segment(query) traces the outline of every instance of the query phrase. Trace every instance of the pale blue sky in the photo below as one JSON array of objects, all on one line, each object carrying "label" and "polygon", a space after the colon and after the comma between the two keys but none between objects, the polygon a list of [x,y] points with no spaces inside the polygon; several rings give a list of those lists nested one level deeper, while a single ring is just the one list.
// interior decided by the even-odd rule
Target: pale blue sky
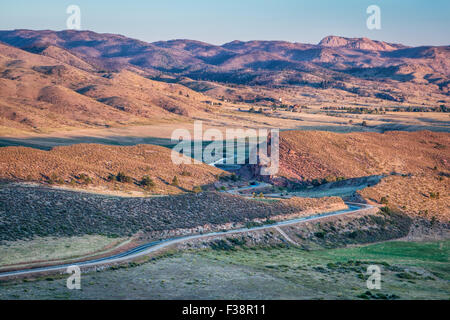
[{"label": "pale blue sky", "polygon": [[[180,39],[194,39],[216,44],[221,44],[234,40],[283,40],[308,43],[317,43],[323,37],[331,34],[350,37],[368,37],[373,39],[403,43],[409,45],[450,45],[450,0],[444,0],[267,0],[159,0],[129,0],[125,1],[105,0],[41,0],[37,1],[13,0],[3,0],[0,4],[0,30],[23,29],[41,29],[62,30],[66,28],[66,9],[69,4],[77,4],[81,9],[81,19],[82,29],[100,32],[116,33],[150,42],[159,40]],[[366,8],[373,3],[381,8],[381,30],[368,30],[366,26]]]}]

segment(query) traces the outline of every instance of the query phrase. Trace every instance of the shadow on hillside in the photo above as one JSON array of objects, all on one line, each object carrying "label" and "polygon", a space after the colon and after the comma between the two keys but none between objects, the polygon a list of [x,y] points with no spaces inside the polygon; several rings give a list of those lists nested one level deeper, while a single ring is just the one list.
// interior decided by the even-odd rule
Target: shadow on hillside
[{"label": "shadow on hillside", "polygon": [[[99,144],[121,146],[131,146],[141,144],[151,144],[171,148],[176,145],[171,139],[148,136],[149,137],[135,136],[127,136],[114,135],[105,137],[89,136],[52,137],[46,136],[36,136],[25,138],[0,137],[0,147],[17,146],[29,147],[44,150],[49,150],[54,147],[85,143]],[[387,123],[375,126],[347,125],[343,124],[339,126],[333,125],[301,126],[291,129],[284,129],[280,131],[288,131],[295,130],[304,131],[317,130],[341,133],[360,132],[378,132],[382,133],[388,131],[414,131],[427,130],[437,132],[450,132],[448,121],[431,120],[427,119],[430,124],[435,124],[430,126],[422,125],[411,125],[396,123]],[[211,142],[205,141],[202,143],[205,145]]]},{"label": "shadow on hillside", "polygon": [[77,136],[72,137],[67,137],[63,138],[55,137],[41,137],[19,138],[0,137],[0,147],[15,146],[21,146],[34,148],[44,150],[49,150],[54,147],[59,146],[63,146],[84,143],[111,145],[120,146],[129,146],[141,144],[149,144],[162,146],[170,148],[177,144],[168,139],[164,138],[146,137],[122,136],[99,137]]},{"label": "shadow on hillside", "polygon": [[193,191],[182,187],[178,185],[174,185],[173,183],[169,182],[164,179],[160,177],[158,177],[156,178],[160,180],[160,181],[166,185],[171,185],[179,189],[180,191],[185,192],[190,192]]},{"label": "shadow on hillside", "polygon": [[333,182],[321,183],[318,185],[313,186],[303,185],[294,179],[285,178],[290,190],[291,195],[310,198],[316,198],[336,196],[341,197],[353,197],[357,191],[378,184],[384,176],[382,175],[372,175],[368,176],[355,178],[350,178]]}]

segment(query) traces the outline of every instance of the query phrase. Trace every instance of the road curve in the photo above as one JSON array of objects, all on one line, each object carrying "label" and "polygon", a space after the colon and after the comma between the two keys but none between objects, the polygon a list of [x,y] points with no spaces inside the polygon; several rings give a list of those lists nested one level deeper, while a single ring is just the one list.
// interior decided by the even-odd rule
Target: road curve
[{"label": "road curve", "polygon": [[220,232],[213,232],[205,234],[201,234],[161,240],[152,242],[136,247],[125,252],[106,257],[68,264],[64,264],[45,267],[41,267],[0,273],[0,279],[10,277],[35,274],[45,272],[65,272],[68,266],[74,265],[85,268],[95,267],[108,264],[118,263],[135,259],[160,250],[171,245],[190,240],[232,234],[241,233],[251,231],[269,229],[278,226],[283,226],[317,220],[327,217],[354,213],[364,209],[374,208],[373,206],[365,204],[347,202],[348,209],[326,213],[316,214],[311,216],[281,221],[273,224],[250,228],[243,228]]}]

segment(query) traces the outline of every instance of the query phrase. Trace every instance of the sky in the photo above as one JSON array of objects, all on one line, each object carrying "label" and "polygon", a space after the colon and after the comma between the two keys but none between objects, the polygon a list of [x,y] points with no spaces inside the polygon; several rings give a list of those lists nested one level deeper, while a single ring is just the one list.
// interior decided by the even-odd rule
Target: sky
[{"label": "sky", "polygon": [[[221,44],[235,40],[282,40],[305,43],[317,43],[328,34],[349,37],[362,37],[414,46],[421,45],[450,45],[450,0],[275,0],[129,0],[123,1],[107,0],[40,0],[36,1],[22,0],[2,0],[0,4],[0,30],[25,29],[40,30],[44,29],[59,30],[67,29],[66,21],[69,16],[66,12],[68,5],[79,5],[81,12],[81,29],[104,33],[115,33],[149,42],[174,39],[193,39],[215,44]],[[381,18],[381,29],[369,30],[365,24],[369,15],[365,11],[370,4],[380,6]]]}]

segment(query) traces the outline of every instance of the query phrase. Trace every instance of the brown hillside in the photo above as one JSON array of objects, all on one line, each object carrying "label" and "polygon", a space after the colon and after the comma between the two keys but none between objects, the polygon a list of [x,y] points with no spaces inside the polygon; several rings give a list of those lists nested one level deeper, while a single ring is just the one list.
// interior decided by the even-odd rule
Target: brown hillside
[{"label": "brown hillside", "polygon": [[319,131],[287,131],[280,134],[280,176],[289,179],[300,181],[311,181],[315,179],[320,179],[341,177],[350,178],[374,175],[389,174],[393,172],[404,174],[421,174],[432,171],[435,166],[438,171],[450,172],[450,133],[436,133],[427,131],[413,132],[406,132],[394,131],[382,133],[350,133],[344,134]]},{"label": "brown hillside", "polygon": [[[10,147],[0,148],[0,179],[11,181],[31,181],[59,185],[65,185],[73,187],[115,190],[147,190],[154,193],[176,193],[192,190],[194,186],[198,186],[210,184],[215,181],[218,174],[223,174],[222,170],[204,164],[186,165],[174,165],[171,160],[171,150],[163,147],[148,145],[126,146],[113,146],[89,144],[79,144],[70,146],[56,147],[49,151],[45,151],[23,147]],[[110,174],[116,175],[121,172],[133,179],[129,182],[107,181]],[[155,185],[149,189],[140,185],[141,179],[147,175],[152,179]],[[170,185],[175,175],[179,180],[178,186]]]},{"label": "brown hillside", "polygon": [[43,55],[54,58],[54,59],[82,70],[89,71],[95,71],[94,67],[78,57],[68,51],[58,47],[54,46],[50,46],[41,52],[42,56]]},{"label": "brown hillside", "polygon": [[[399,44],[382,42],[365,38],[347,38],[335,36],[325,37],[318,45],[275,41],[235,41],[219,46],[192,40],[175,40],[150,43],[113,34],[101,34],[90,31],[12,30],[14,31],[0,31],[0,41],[25,50],[51,56],[67,64],[86,70],[86,64],[93,66],[99,70],[128,70],[151,77],[160,78],[167,75],[174,82],[182,76],[190,78],[196,81],[208,81],[213,85],[217,82],[224,84],[234,84],[252,86],[280,86],[302,90],[303,98],[312,95],[311,91],[319,90],[319,95],[316,100],[321,101],[327,95],[332,101],[336,100],[335,93],[329,91],[332,87],[341,96],[356,94],[362,98],[369,97],[380,103],[391,101],[431,105],[448,104],[450,65],[450,46],[435,46],[409,47]],[[416,72],[403,73],[397,70],[400,65],[407,65],[432,70],[426,73]],[[62,53],[61,49],[69,52],[72,56]],[[80,63],[75,57],[82,59],[84,63]]]},{"label": "brown hillside", "polygon": [[450,221],[450,178],[438,175],[432,176],[390,176],[385,178],[377,185],[358,191],[362,196],[370,201],[381,203],[382,202],[391,207],[395,207],[400,210],[416,216],[431,219],[435,218],[445,221]]},{"label": "brown hillside", "polygon": [[125,69],[119,72],[110,72],[94,70],[88,63],[60,48],[48,47],[40,55],[31,53],[0,43],[0,131],[8,132],[8,128],[39,131],[68,127],[101,127],[154,122],[156,120],[171,120],[200,114],[208,109],[206,101],[211,99],[179,84],[172,84],[150,80],[140,74]]},{"label": "brown hillside", "polygon": [[340,134],[336,133],[312,131],[291,131],[281,133],[280,150],[280,169],[279,176],[286,181],[319,184],[325,182],[334,181],[339,178],[351,178],[375,175],[385,175],[381,182],[358,192],[367,201],[388,206],[401,211],[409,215],[429,219],[450,220],[450,133],[433,133],[428,131],[412,132],[358,133]]}]

